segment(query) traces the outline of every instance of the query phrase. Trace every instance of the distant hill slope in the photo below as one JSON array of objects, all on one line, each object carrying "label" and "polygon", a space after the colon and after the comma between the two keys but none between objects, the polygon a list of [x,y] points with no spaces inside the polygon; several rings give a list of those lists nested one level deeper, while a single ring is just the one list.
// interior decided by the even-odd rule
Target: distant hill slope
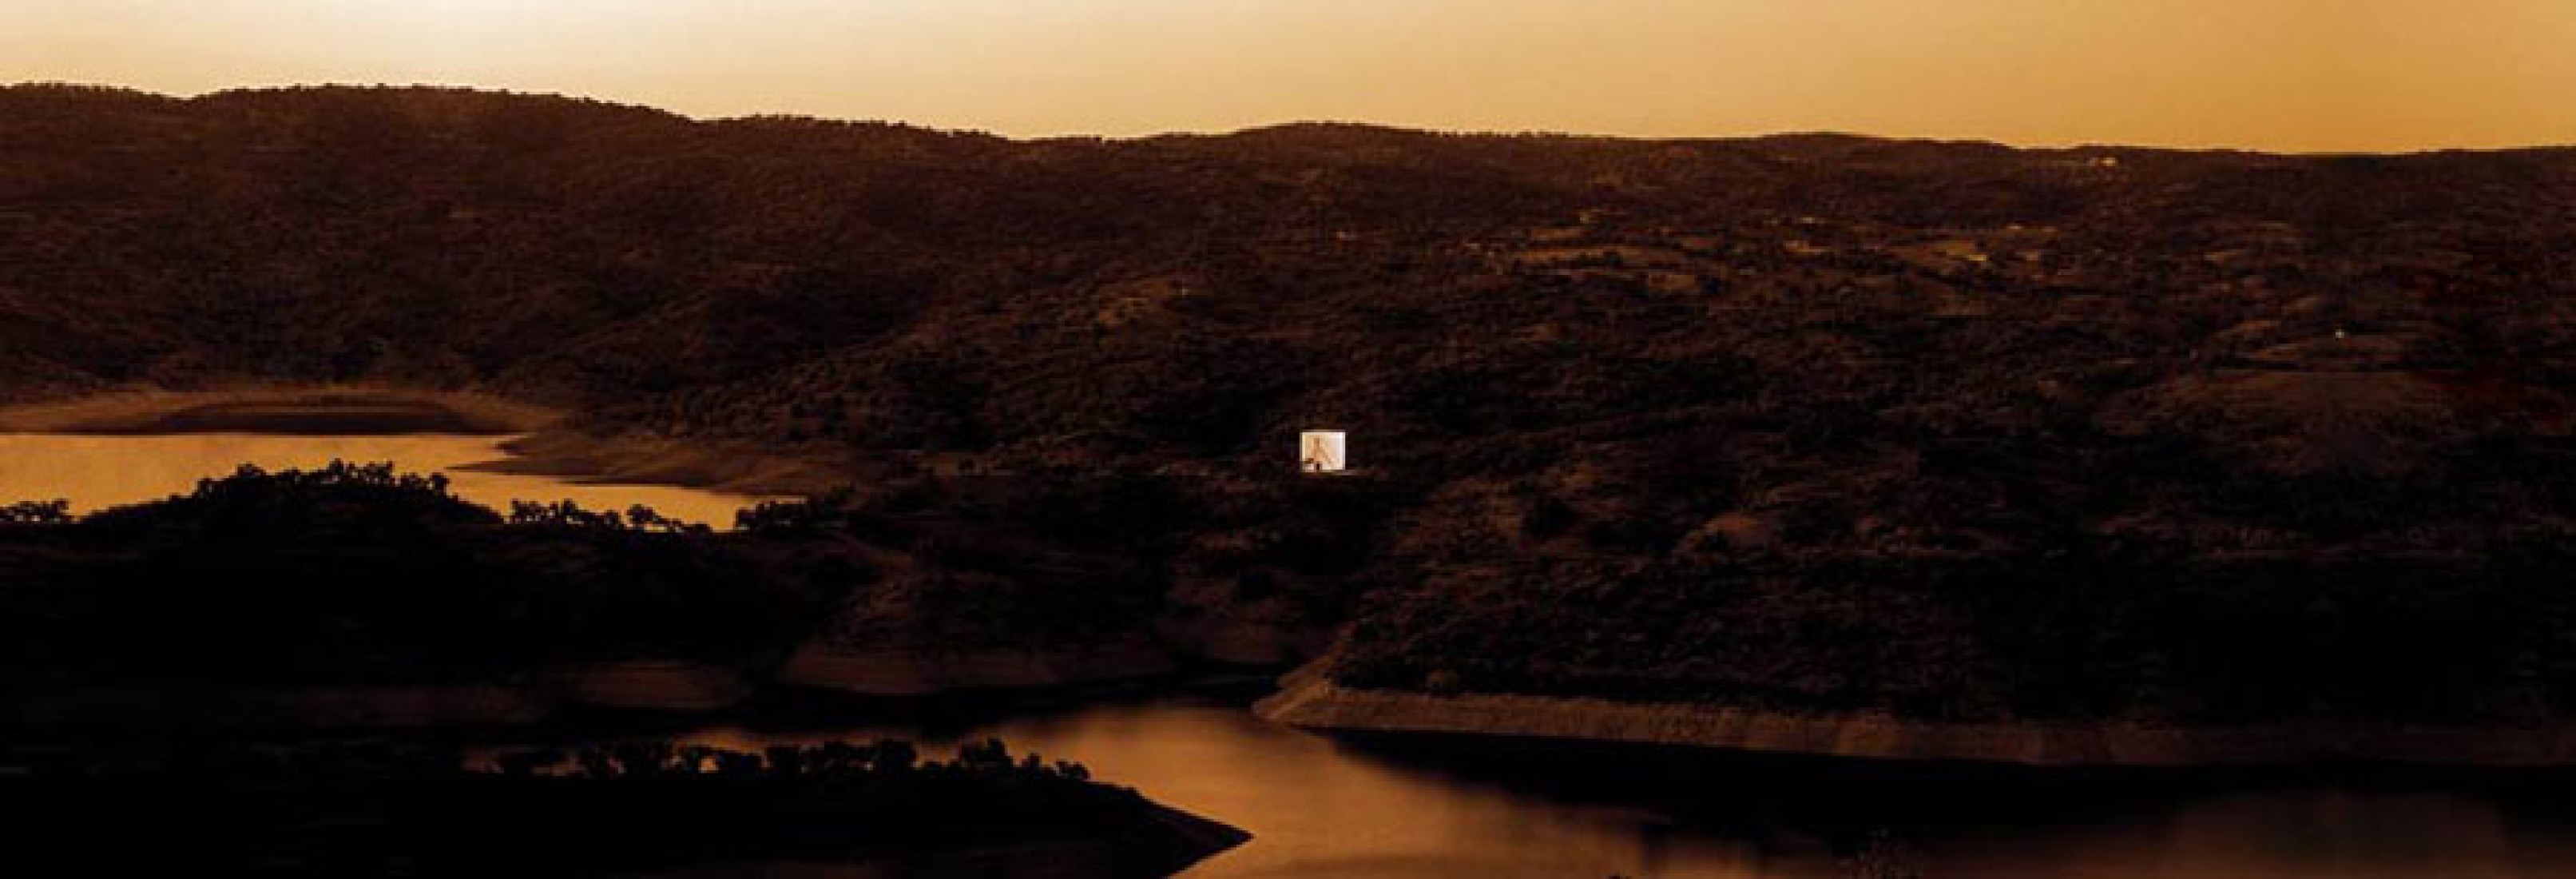
[{"label": "distant hill slope", "polygon": [[[2576,150],[2315,157],[2101,148],[2043,150],[1816,135],[1713,141],[1446,135],[1343,125],[1295,125],[1217,136],[1019,141],[898,126],[768,118],[701,122],[635,107],[463,91],[342,89],[229,92],[186,101],[95,88],[0,89],[0,397],[32,400],[114,385],[326,380],[485,388],[584,411],[589,430],[732,438],[867,457],[962,456],[981,469],[1138,468],[1244,477],[1286,467],[1298,427],[1341,426],[1383,507],[1357,580],[1389,586],[1363,613],[1354,674],[1384,684],[1450,670],[1462,686],[1546,690],[1613,678],[1646,692],[1726,695],[1719,682],[1789,673],[1668,641],[1623,648],[1624,627],[1673,607],[1559,593],[1591,582],[1670,582],[1685,595],[1755,570],[1790,579],[1888,568],[1923,622],[1976,612],[1958,596],[1908,580],[1965,564],[2060,572],[2071,559],[2474,558],[2569,536],[2569,389],[2576,384]],[[1509,615],[1490,630],[1599,643],[1555,674],[1475,674],[1479,658],[1534,655],[1510,638],[1427,638],[1413,603]],[[1831,701],[1943,700],[1910,678],[1927,654],[1894,649],[1886,665],[1843,664]],[[1966,633],[1954,669],[1999,659]]]}]

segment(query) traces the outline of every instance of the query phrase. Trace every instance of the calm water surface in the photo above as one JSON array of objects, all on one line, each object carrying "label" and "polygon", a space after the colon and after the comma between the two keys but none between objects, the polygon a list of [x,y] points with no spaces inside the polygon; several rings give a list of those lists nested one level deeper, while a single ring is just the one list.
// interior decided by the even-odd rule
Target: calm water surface
[{"label": "calm water surface", "polygon": [[0,434],[0,501],[68,499],[79,512],[145,501],[191,491],[199,479],[232,473],[240,463],[253,463],[267,469],[320,467],[335,459],[362,462],[392,461],[407,472],[445,472],[458,496],[505,512],[511,500],[554,501],[570,499],[589,509],[621,509],[640,503],[682,520],[730,528],[735,511],[759,500],[741,495],[681,487],[595,484],[559,477],[476,472],[462,467],[511,457],[500,445],[513,437],[442,435],[320,436],[230,433],[196,433],[146,436],[102,436],[50,434]]},{"label": "calm water surface", "polygon": [[[1187,873],[1195,879],[1515,877],[1832,877],[1867,875],[2019,879],[2164,876],[2172,879],[2576,876],[2576,823],[2553,790],[2576,789],[2576,778],[2537,779],[2502,790],[2488,780],[2354,784],[2325,772],[2302,779],[2231,777],[2115,785],[2061,775],[1905,774],[1864,766],[1658,753],[1478,752],[1461,745],[1362,745],[1266,724],[1233,698],[1176,697],[871,725],[723,726],[688,733],[689,740],[737,748],[897,737],[920,741],[931,754],[988,737],[1089,765],[1101,779],[1136,787],[1163,803],[1247,829],[1256,839]],[[319,466],[331,460],[392,461],[409,470],[447,472],[461,496],[504,509],[510,499],[572,500],[597,509],[642,503],[685,519],[723,524],[751,498],[683,488],[592,484],[458,469],[507,456],[499,436],[330,437],[215,434],[121,437],[0,434],[0,499],[67,498],[83,510],[166,497],[247,461],[270,469]]]},{"label": "calm water surface", "polygon": [[1950,770],[1894,775],[1884,767],[1662,753],[1460,752],[1457,745],[1364,745],[1270,725],[1249,714],[1240,702],[1191,697],[1099,704],[975,720],[767,729],[730,725],[695,731],[690,741],[739,749],[893,737],[923,741],[926,754],[946,755],[958,743],[999,736],[1015,749],[1085,762],[1101,779],[1135,787],[1162,803],[1250,830],[1256,839],[1183,875],[1197,879],[1264,877],[1497,877],[1922,877],[2264,879],[2576,876],[2576,816],[2546,805],[2547,796],[2452,780],[2355,784],[2311,778],[2211,778],[2172,782],[2020,774],[2003,780]]}]

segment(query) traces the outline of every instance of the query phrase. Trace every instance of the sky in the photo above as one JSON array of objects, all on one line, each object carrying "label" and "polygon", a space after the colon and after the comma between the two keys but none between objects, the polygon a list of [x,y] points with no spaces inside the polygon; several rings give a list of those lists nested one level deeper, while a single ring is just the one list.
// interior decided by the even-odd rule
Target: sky
[{"label": "sky", "polygon": [[899,121],[1020,136],[1225,131],[1294,120],[1360,121],[1445,130],[1550,131],[1653,137],[1715,137],[1818,130],[2045,145],[2105,143],[2298,151],[2383,151],[2576,143],[2576,0],[840,0],[0,0],[0,81],[78,81],[189,95],[235,87],[314,83],[431,83],[581,95],[711,117],[772,113]]}]

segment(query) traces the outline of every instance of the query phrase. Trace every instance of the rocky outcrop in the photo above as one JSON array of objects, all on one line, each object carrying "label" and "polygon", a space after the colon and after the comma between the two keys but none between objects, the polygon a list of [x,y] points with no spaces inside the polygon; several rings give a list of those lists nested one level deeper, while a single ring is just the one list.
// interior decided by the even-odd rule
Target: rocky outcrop
[{"label": "rocky outcrop", "polygon": [[2057,722],[1963,723],[1910,720],[1882,714],[1816,715],[1773,713],[1709,705],[1624,703],[1598,699],[1472,694],[1450,696],[1341,687],[1312,666],[1288,676],[1282,691],[1256,704],[1256,713],[1277,723],[1327,731],[1533,738],[1879,759],[2008,763],[2039,766],[2173,767],[2342,760],[2501,767],[2576,766],[2576,727],[2442,727],[2318,720],[2285,721],[2234,726],[2180,726],[2127,722]]},{"label": "rocky outcrop", "polygon": [[514,438],[502,445],[513,457],[474,465],[466,469],[499,473],[570,477],[627,484],[672,485],[712,489],[752,495],[796,495],[820,493],[852,484],[860,470],[851,461],[776,452],[771,448],[742,442],[626,436],[603,438],[568,429],[549,429]]}]

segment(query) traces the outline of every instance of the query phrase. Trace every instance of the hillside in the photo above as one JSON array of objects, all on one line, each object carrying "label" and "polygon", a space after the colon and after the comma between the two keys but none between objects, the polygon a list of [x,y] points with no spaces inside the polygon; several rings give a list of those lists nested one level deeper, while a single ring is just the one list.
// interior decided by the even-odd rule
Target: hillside
[{"label": "hillside", "polygon": [[[1149,555],[1176,593],[1260,603],[1282,592],[1354,621],[1334,677],[1381,688],[1610,695],[1803,709],[1877,706],[1946,717],[2554,716],[2576,696],[2560,564],[2575,503],[2567,395],[2576,384],[2576,151],[2301,157],[2105,148],[2046,150],[1808,135],[1708,142],[1447,134],[1303,124],[1218,136],[1036,141],[790,118],[695,121],[635,107],[463,91],[308,89],[172,98],[88,88],[0,90],[0,400],[40,401],[109,388],[336,382],[486,391],[571,410],[593,437],[726,439],[844,462],[857,473],[1163,474],[1218,519],[1161,522]],[[1286,476],[1299,427],[1347,428],[1362,476],[1319,487]]]}]

